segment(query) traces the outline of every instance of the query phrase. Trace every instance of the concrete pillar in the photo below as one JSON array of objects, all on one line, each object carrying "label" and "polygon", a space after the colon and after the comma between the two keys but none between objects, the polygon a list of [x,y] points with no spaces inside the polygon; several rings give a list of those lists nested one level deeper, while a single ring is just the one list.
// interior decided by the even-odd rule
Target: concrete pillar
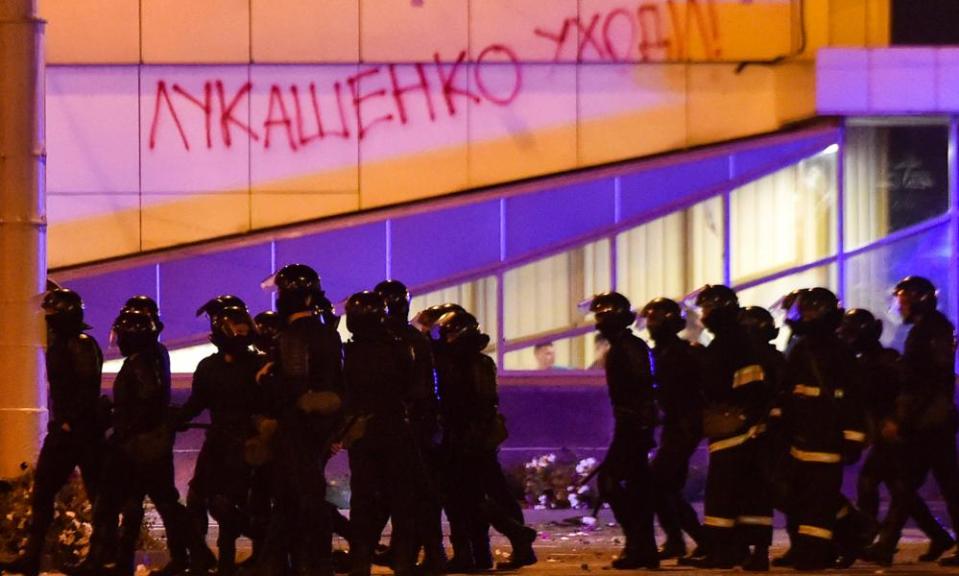
[{"label": "concrete pillar", "polygon": [[46,389],[43,360],[44,328],[38,306],[46,275],[45,232],[45,176],[43,22],[37,18],[36,0],[0,0],[0,477],[10,477],[18,473],[22,462],[35,462],[46,419]]}]

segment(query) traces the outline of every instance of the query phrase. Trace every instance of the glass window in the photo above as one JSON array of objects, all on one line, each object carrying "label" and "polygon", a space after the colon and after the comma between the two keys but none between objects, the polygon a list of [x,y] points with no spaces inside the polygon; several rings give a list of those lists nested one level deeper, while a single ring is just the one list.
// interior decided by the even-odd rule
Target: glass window
[{"label": "glass window", "polygon": [[823,152],[732,191],[730,198],[731,236],[731,274],[734,282],[741,282],[814,261],[834,254],[837,246],[836,197],[836,149],[828,148]]},{"label": "glass window", "polygon": [[716,197],[683,210],[649,222],[617,236],[617,290],[629,298],[634,307],[639,308],[651,299],[662,296],[678,299],[704,284],[723,282],[723,226],[722,197]]},{"label": "glass window", "polygon": [[504,330],[507,340],[576,325],[583,320],[576,307],[581,301],[596,293],[610,290],[610,243],[607,238],[569,251],[527,264],[508,271],[504,275]]},{"label": "glass window", "polygon": [[845,238],[847,250],[860,247],[894,232],[945,213],[948,208],[948,126],[942,123],[927,123],[923,125],[852,125],[846,130],[845,169]]},{"label": "glass window", "polygon": [[[759,306],[769,309],[780,325],[785,316],[785,311],[772,308],[778,304],[781,298],[796,289],[818,287],[825,287],[838,294],[838,279],[836,265],[826,265],[801,272],[766,282],[737,292],[742,306]],[[776,342],[778,348],[784,349],[789,336],[788,329],[781,328],[779,337]]]},{"label": "glass window", "polygon": [[533,346],[509,352],[504,357],[504,370],[517,370],[572,369],[576,370],[591,369],[603,369],[602,359],[609,345],[601,338],[597,331],[569,338],[559,339],[553,341],[548,345]]},{"label": "glass window", "polygon": [[908,275],[921,275],[931,280],[940,290],[940,308],[953,319],[955,314],[949,296],[955,288],[950,283],[949,269],[951,258],[948,226],[944,225],[922,233],[850,258],[846,264],[846,306],[866,308],[884,320],[883,343],[900,349],[908,329],[902,325],[901,319],[891,308],[892,301],[891,290],[899,280]]},{"label": "glass window", "polygon": [[[455,303],[462,306],[476,317],[480,325],[481,330],[491,337],[490,349],[494,349],[497,341],[497,314],[496,301],[497,295],[496,276],[489,276],[481,279],[423,294],[413,296],[410,309],[412,317],[418,312],[431,306],[446,303]],[[344,320],[341,325],[346,325]]]}]

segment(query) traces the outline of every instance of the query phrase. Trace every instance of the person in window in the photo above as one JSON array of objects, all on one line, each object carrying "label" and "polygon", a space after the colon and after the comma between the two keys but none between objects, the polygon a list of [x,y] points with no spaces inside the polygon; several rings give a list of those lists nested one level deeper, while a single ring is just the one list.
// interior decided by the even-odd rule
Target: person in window
[{"label": "person in window", "polygon": [[[894,417],[884,420],[880,434],[886,442],[903,442],[906,447],[905,476],[916,479],[916,486],[920,486],[931,470],[946,504],[954,528],[959,520],[959,468],[956,451],[957,413],[954,400],[955,374],[955,327],[937,308],[937,290],[929,279],[911,275],[897,284],[894,290],[895,301],[904,323],[911,326],[899,362],[901,373],[901,390],[896,400]],[[904,525],[911,511],[916,509],[916,493],[910,489],[893,492],[889,511],[884,522],[875,548],[886,557],[879,560],[890,561]],[[939,561],[944,565],[959,566],[959,553]]]},{"label": "person in window", "polygon": [[678,334],[685,328],[686,320],[679,303],[666,298],[657,298],[646,304],[640,313],[647,331],[655,344],[653,351],[656,400],[663,418],[659,444],[651,466],[656,488],[656,509],[660,525],[666,534],[666,541],[660,549],[660,560],[686,556],[686,546],[682,532],[689,534],[698,549],[703,541],[702,528],[696,513],[683,495],[689,468],[689,461],[702,439],[703,398],[701,365],[703,349],[679,338]]},{"label": "person in window", "polygon": [[71,290],[55,287],[45,295],[41,306],[47,327],[46,369],[49,386],[49,414],[48,429],[37,463],[31,504],[32,520],[22,554],[14,562],[0,564],[0,571],[34,576],[38,575],[46,534],[53,520],[55,498],[75,468],[80,468],[87,497],[94,502],[98,493],[103,445],[103,427],[99,417],[102,353],[96,340],[84,332],[90,328],[83,320],[83,304],[79,295]]},{"label": "person in window", "polygon": [[553,342],[547,342],[534,345],[533,352],[535,358],[537,370],[549,370],[555,368],[556,360],[556,354]]},{"label": "person in window", "polygon": [[648,460],[648,452],[655,446],[654,433],[657,418],[649,347],[629,329],[637,318],[627,298],[615,291],[597,295],[581,304],[581,308],[593,316],[597,329],[611,344],[605,360],[605,374],[615,422],[612,440],[598,473],[598,483],[601,497],[609,504],[625,535],[625,548],[612,564],[613,569],[655,569],[659,567],[659,557],[655,542],[653,525],[655,506],[653,479]]}]

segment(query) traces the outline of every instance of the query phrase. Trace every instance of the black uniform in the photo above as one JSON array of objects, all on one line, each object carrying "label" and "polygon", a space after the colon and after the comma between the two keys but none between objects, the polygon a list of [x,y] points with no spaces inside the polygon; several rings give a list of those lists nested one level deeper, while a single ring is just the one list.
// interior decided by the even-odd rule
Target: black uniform
[{"label": "black uniform", "polygon": [[[178,501],[179,495],[174,483],[173,432],[169,420],[170,382],[169,356],[162,344],[155,343],[126,357],[113,385],[113,433],[110,438],[103,486],[94,511],[94,532],[90,553],[107,560],[110,553],[101,548],[114,540],[118,516],[122,511],[125,517],[116,558],[119,573],[132,573],[134,552],[138,540],[140,523],[136,511],[142,515],[142,500],[148,495],[163,520],[170,553],[187,550],[192,554],[206,548],[200,535],[193,530],[186,509]],[[186,558],[171,558],[176,562],[187,565]],[[127,513],[133,513],[134,519],[127,521]]]},{"label": "black uniform", "polygon": [[717,566],[731,567],[743,559],[743,546],[756,546],[764,555],[772,539],[772,514],[771,497],[764,473],[769,444],[765,435],[766,421],[775,393],[774,384],[766,373],[762,355],[744,329],[737,324],[721,327],[707,348],[705,386],[707,409],[713,416],[731,415],[740,422],[735,426],[720,426],[713,430],[706,426],[705,432],[708,436],[710,460],[707,476],[704,517],[711,563]]},{"label": "black uniform", "polygon": [[656,412],[649,349],[643,340],[634,335],[627,327],[615,333],[604,333],[611,344],[605,360],[606,379],[614,416],[615,425],[612,440],[598,475],[599,489],[603,498],[610,506],[625,535],[625,556],[648,560],[657,556],[653,527],[654,503],[653,480],[648,461],[648,452],[655,444],[653,436],[656,420]]},{"label": "black uniform", "polygon": [[180,410],[179,419],[182,424],[191,421],[205,410],[209,410],[211,423],[200,451],[189,490],[188,507],[192,499],[200,499],[202,518],[195,519],[207,524],[206,509],[219,524],[218,548],[219,552],[219,573],[226,574],[233,571],[235,554],[235,541],[247,527],[246,501],[250,487],[252,471],[244,460],[244,444],[255,433],[253,416],[262,410],[262,398],[255,378],[264,360],[251,350],[235,354],[215,353],[200,361],[194,374],[190,397]]},{"label": "black uniform", "polygon": [[289,315],[287,325],[278,337],[277,356],[273,372],[275,378],[273,408],[278,420],[275,442],[275,458],[273,463],[272,496],[274,507],[260,565],[263,572],[269,574],[283,574],[291,560],[301,575],[328,574],[332,571],[332,520],[325,502],[326,483],[324,473],[330,440],[338,424],[338,414],[304,411],[303,400],[311,393],[342,394],[341,340],[337,332],[310,310]]},{"label": "black uniform", "polygon": [[701,356],[704,351],[670,333],[667,337],[657,339],[654,351],[654,374],[656,385],[656,398],[663,417],[659,446],[651,464],[656,488],[656,508],[660,524],[667,536],[665,549],[675,545],[678,556],[684,554],[682,531],[686,532],[699,545],[702,539],[702,530],[697,515],[683,495],[690,460],[702,438],[702,413],[704,400],[702,386]]},{"label": "black uniform", "polygon": [[799,337],[787,354],[786,387],[792,390],[782,404],[785,433],[790,445],[792,480],[787,512],[796,530],[793,551],[797,568],[823,568],[831,562],[834,553],[833,542],[838,515],[843,517],[845,500],[841,492],[844,461],[855,461],[862,449],[866,438],[860,400],[857,396],[860,390],[858,366],[852,353],[836,336],[832,330],[819,330]]},{"label": "black uniform", "polygon": [[[510,491],[498,460],[497,447],[505,438],[503,423],[499,415],[495,362],[480,351],[486,346],[470,337],[449,347],[445,375],[441,380],[442,416],[444,427],[444,448],[448,456],[448,499],[447,510],[451,523],[456,555],[471,547],[476,568],[489,568],[492,564],[488,532],[490,525],[510,540],[516,559],[522,554],[525,564],[536,562],[530,546],[536,533],[525,526],[522,510]],[[468,536],[469,544],[455,541],[464,534]]]},{"label": "black uniform", "polygon": [[857,354],[863,383],[862,397],[865,416],[865,427],[870,449],[864,460],[857,483],[857,503],[860,510],[874,519],[878,519],[879,507],[879,486],[883,483],[889,484],[897,473],[896,463],[900,461],[899,446],[883,439],[881,435],[881,429],[884,422],[895,417],[895,407],[900,388],[898,366],[899,354],[895,350],[885,348],[877,340],[870,348]]},{"label": "black uniform", "polygon": [[51,331],[46,352],[46,368],[49,385],[49,413],[48,432],[44,440],[37,463],[34,489],[31,502],[33,519],[22,558],[24,573],[37,573],[46,534],[53,519],[55,497],[75,468],[79,467],[88,498],[93,502],[98,493],[103,446],[103,434],[102,423],[98,421],[102,360],[101,350],[94,338],[81,332],[61,333]]},{"label": "black uniform", "polygon": [[[946,503],[953,525],[959,522],[959,468],[957,464],[956,443],[957,418],[954,400],[954,326],[941,312],[933,310],[916,321],[907,337],[900,363],[903,378],[901,391],[896,403],[895,419],[899,429],[899,435],[905,444],[905,477],[914,481],[913,488],[920,487],[931,470]],[[883,524],[879,543],[889,549],[894,549],[908,516],[918,508],[918,496],[914,490],[894,491],[887,517]]]},{"label": "black uniform", "polygon": [[382,510],[388,510],[392,518],[393,568],[396,574],[411,574],[414,563],[413,555],[416,536],[416,490],[424,482],[412,430],[407,415],[407,406],[414,394],[413,359],[410,348],[402,341],[381,328],[368,332],[354,333],[352,340],[344,346],[344,374],[348,420],[365,421],[365,432],[349,449],[351,496],[351,525],[353,533],[351,540],[352,575],[369,574],[374,548],[378,542],[382,528],[380,519]]}]

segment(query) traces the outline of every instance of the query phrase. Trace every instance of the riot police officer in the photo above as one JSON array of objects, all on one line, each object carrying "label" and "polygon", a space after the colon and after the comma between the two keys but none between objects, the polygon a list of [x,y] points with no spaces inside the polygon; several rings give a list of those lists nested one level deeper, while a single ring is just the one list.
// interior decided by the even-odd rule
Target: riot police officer
[{"label": "riot police officer", "polygon": [[655,445],[654,432],[656,421],[656,411],[649,350],[644,341],[633,334],[630,329],[636,317],[627,298],[615,291],[597,295],[581,305],[593,315],[597,329],[611,343],[605,362],[606,379],[615,421],[613,437],[605,458],[599,467],[598,480],[601,496],[610,506],[625,535],[625,549],[611,565],[616,569],[659,568],[659,559],[653,531],[654,501],[653,480],[648,461],[648,452]]},{"label": "riot police officer", "polygon": [[863,449],[865,438],[860,399],[860,374],[853,354],[835,335],[843,315],[836,296],[824,287],[801,291],[791,305],[788,321],[796,339],[787,355],[785,385],[791,392],[781,401],[785,434],[790,446],[792,480],[787,512],[796,531],[792,549],[795,568],[802,570],[820,570],[832,565],[835,555],[837,520],[845,518],[849,512],[841,491],[844,464],[855,463]]},{"label": "riot police officer", "polygon": [[[209,568],[206,545],[189,520],[187,511],[178,501],[179,496],[174,481],[173,450],[173,431],[169,423],[170,379],[169,359],[157,340],[159,328],[153,316],[145,311],[124,308],[114,323],[113,330],[121,354],[126,358],[113,384],[113,432],[110,438],[104,477],[110,484],[102,487],[94,511],[94,532],[91,541],[92,568],[96,574],[132,574],[135,548],[139,535],[139,520],[124,524],[120,535],[115,567],[111,570],[105,566],[111,559],[110,551],[104,549],[114,541],[118,515],[129,510],[141,510],[144,497],[148,495],[162,518],[172,559],[165,571],[179,573],[189,568],[200,574]],[[189,559],[181,555],[189,552]]]},{"label": "riot police officer", "polygon": [[730,568],[738,564],[751,571],[768,570],[768,550],[772,537],[772,511],[769,490],[763,472],[766,455],[765,424],[775,393],[774,386],[763,365],[763,358],[754,341],[739,322],[740,306],[736,293],[725,285],[707,285],[697,292],[695,301],[703,326],[715,336],[706,349],[704,380],[706,403],[704,411],[704,432],[709,444],[709,467],[707,475],[704,516],[708,554],[703,558],[687,560],[690,565],[711,568]]},{"label": "riot police officer", "polygon": [[[903,441],[907,447],[906,477],[917,480],[915,486],[920,486],[931,470],[946,503],[954,529],[959,521],[959,469],[956,452],[957,415],[954,400],[955,327],[937,308],[937,294],[935,286],[927,279],[919,276],[909,276],[896,285],[894,293],[903,322],[912,326],[906,339],[900,361],[902,376],[900,393],[896,401],[895,417],[884,422],[881,434],[888,441]],[[877,546],[885,551],[894,550],[903,526],[911,511],[916,509],[915,491],[903,490],[893,492],[889,511],[883,524]],[[959,565],[959,553],[940,561],[944,565]]]},{"label": "riot police officer", "polygon": [[102,354],[96,339],[84,332],[90,327],[83,322],[83,302],[78,294],[66,288],[54,288],[45,295],[42,306],[47,327],[46,369],[49,386],[49,411],[48,431],[38,458],[31,504],[32,522],[22,554],[12,563],[0,566],[0,571],[22,573],[29,576],[38,574],[46,534],[53,519],[54,503],[57,494],[75,468],[80,469],[87,495],[91,502],[95,501],[98,492],[103,436],[103,428],[99,418]]},{"label": "riot police officer", "polygon": [[386,300],[377,292],[361,292],[350,297],[346,304],[347,327],[353,336],[344,346],[345,409],[347,414],[351,479],[351,576],[370,575],[373,552],[383,527],[380,519],[382,510],[387,510],[392,518],[393,569],[397,575],[409,575],[413,572],[416,535],[415,489],[422,481],[418,455],[407,411],[416,393],[412,348],[386,328]]},{"label": "riot police officer", "polygon": [[[509,490],[498,459],[498,447],[507,437],[504,418],[499,414],[495,362],[483,352],[490,338],[481,332],[476,318],[467,312],[454,310],[441,316],[432,327],[433,337],[445,360],[447,374],[440,381],[441,410],[444,429],[444,447],[449,459],[449,487],[447,509],[451,523],[458,526],[453,532],[455,560],[459,559],[458,565],[451,560],[449,570],[465,571],[492,567],[488,530],[488,524],[508,538],[513,549],[510,559],[497,565],[501,569],[517,569],[537,562],[532,544],[536,537],[536,531],[525,526],[522,510]],[[463,534],[469,537],[468,542],[455,542]]]},{"label": "riot police officer", "polygon": [[418,450],[419,461],[424,469],[423,483],[416,487],[419,501],[417,513],[418,542],[424,549],[423,567],[427,572],[439,574],[445,572],[447,559],[443,545],[443,535],[441,523],[442,511],[439,490],[439,452],[436,440],[439,432],[438,410],[439,400],[432,350],[429,338],[409,322],[410,292],[402,282],[395,280],[385,280],[376,285],[374,291],[386,300],[387,308],[386,327],[412,350],[414,361],[414,383],[409,400],[409,415]]},{"label": "riot police officer", "polygon": [[261,574],[283,574],[291,562],[299,574],[306,576],[332,575],[331,517],[325,504],[326,483],[324,473],[330,439],[338,425],[342,388],[342,346],[338,332],[316,310],[317,304],[325,299],[317,272],[304,264],[290,264],[279,270],[274,279],[277,290],[277,310],[285,325],[278,336],[276,357],[270,377],[274,380],[272,406],[278,422],[271,489],[274,508],[263,551],[257,565]]},{"label": "riot police officer", "polygon": [[221,297],[207,303],[200,311],[209,315],[211,327],[210,339],[218,351],[200,361],[194,374],[190,397],[178,412],[178,424],[186,425],[205,410],[209,411],[211,424],[205,436],[190,485],[188,501],[200,500],[202,523],[206,525],[206,509],[219,524],[218,541],[218,574],[229,575],[235,571],[235,541],[249,526],[246,504],[253,472],[244,459],[245,442],[255,435],[254,417],[261,409],[262,404],[256,378],[263,361],[252,348],[256,326],[239,299]]},{"label": "riot police officer", "polygon": [[702,439],[702,415],[703,403],[701,349],[679,338],[678,334],[685,328],[686,320],[679,303],[666,298],[656,298],[644,306],[640,314],[655,345],[653,352],[656,399],[663,418],[658,448],[651,464],[656,490],[656,508],[660,524],[666,535],[666,540],[660,550],[660,559],[686,556],[686,549],[683,532],[687,533],[699,548],[702,541],[702,528],[695,512],[683,496],[690,459]]}]

